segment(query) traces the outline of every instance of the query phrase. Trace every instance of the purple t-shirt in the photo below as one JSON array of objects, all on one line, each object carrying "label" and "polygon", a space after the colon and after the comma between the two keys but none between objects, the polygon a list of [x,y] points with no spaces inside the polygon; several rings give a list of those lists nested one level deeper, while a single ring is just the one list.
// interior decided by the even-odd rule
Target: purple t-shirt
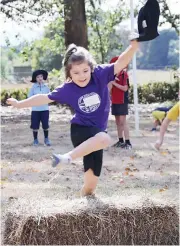
[{"label": "purple t-shirt", "polygon": [[64,84],[56,88],[55,90],[48,94],[49,99],[57,102],[61,104],[67,104],[71,106],[75,110],[75,114],[70,123],[75,123],[80,125],[89,126],[95,126],[102,130],[106,130],[107,127],[108,117],[110,109],[110,101],[108,89],[107,85],[110,81],[114,80],[114,64],[104,64],[96,66],[91,76],[91,79],[86,87],[80,87],[72,82],[68,83],[64,83]]}]

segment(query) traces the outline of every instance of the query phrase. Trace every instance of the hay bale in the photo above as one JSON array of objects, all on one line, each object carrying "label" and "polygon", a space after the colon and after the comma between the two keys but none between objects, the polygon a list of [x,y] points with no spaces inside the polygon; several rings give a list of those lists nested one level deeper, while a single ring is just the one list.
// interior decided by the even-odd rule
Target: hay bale
[{"label": "hay bale", "polygon": [[[73,201],[56,201],[52,203],[52,201],[42,201],[41,205],[36,206],[25,203],[17,206],[15,212],[8,212],[5,225],[4,244],[13,245],[100,245],[179,245],[179,223],[177,210],[174,205],[160,204],[148,201],[138,201],[130,202],[126,199],[123,203],[121,197],[109,200],[105,199],[100,201],[96,199],[80,199]],[[19,207],[23,208],[23,213],[20,211]],[[24,207],[27,209],[25,213]]]}]

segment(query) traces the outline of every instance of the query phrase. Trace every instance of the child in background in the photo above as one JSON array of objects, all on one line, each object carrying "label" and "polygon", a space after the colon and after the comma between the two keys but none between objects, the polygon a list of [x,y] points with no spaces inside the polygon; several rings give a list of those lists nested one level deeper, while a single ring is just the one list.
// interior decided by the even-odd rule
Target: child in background
[{"label": "child in background", "polygon": [[157,130],[157,126],[160,126],[165,118],[167,114],[167,112],[173,107],[172,106],[168,107],[159,107],[153,110],[152,115],[154,119],[153,129],[152,127],[151,131],[155,131]]},{"label": "child in background", "polygon": [[180,110],[180,102],[179,102],[175,104],[170,110],[167,114],[167,115],[163,121],[161,126],[160,128],[160,132],[159,139],[156,141],[155,146],[155,147],[158,151],[163,143],[164,136],[169,124],[170,124],[171,121],[176,121],[178,119]]},{"label": "child in background", "polygon": [[[117,140],[119,141],[112,146],[114,147],[118,147],[128,149],[132,149],[132,146],[129,137],[129,129],[126,117],[128,114],[128,102],[129,104],[128,98],[129,82],[129,78],[127,72],[127,68],[126,66],[117,76],[116,74],[115,80],[111,82],[108,86],[110,91],[112,104],[112,113],[115,117],[118,135],[119,140]],[[119,58],[117,57],[113,57],[110,62],[110,64],[114,62]]]},{"label": "child in background", "polygon": [[[30,127],[33,131],[34,142],[33,143],[34,146],[38,146],[39,145],[38,136],[38,132],[40,125],[40,123],[42,123],[42,127],[44,131],[44,143],[46,146],[50,146],[51,145],[48,137],[49,121],[49,108],[48,104],[43,104],[45,105],[38,106],[34,106],[32,107],[31,118],[31,125]],[[31,97],[38,94],[46,94],[50,92],[50,90],[48,86],[43,82],[46,80],[47,80],[48,75],[47,71],[43,70],[37,70],[33,72],[31,82],[34,83],[28,95],[28,97]]]}]

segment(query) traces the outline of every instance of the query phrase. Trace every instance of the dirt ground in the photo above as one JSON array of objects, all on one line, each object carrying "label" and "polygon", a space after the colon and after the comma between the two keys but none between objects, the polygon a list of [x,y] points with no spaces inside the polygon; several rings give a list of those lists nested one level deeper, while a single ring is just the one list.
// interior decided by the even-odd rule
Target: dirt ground
[{"label": "dirt ground", "polygon": [[[64,153],[72,149],[69,132],[70,126],[69,121],[71,117],[69,110],[52,106],[50,109],[50,139],[52,143],[52,147],[47,147],[43,145],[43,134],[42,129],[39,134],[41,144],[37,147],[32,146],[32,133],[29,127],[30,123],[30,109],[23,109],[19,110],[8,107],[3,107],[1,111],[2,113],[1,132],[2,136],[1,155],[1,192],[2,212],[14,199],[23,198],[32,199],[34,197],[53,199],[72,199],[77,196],[83,182],[83,167],[81,158],[70,165],[62,166],[52,169],[50,156],[53,152],[58,153]],[[104,162],[102,172],[96,192],[97,196],[107,197],[124,195],[129,196],[157,197],[159,199],[169,199],[178,202],[179,174],[179,135],[178,122],[171,124],[165,138],[164,144],[160,152],[156,152],[151,146],[157,138],[159,132],[153,133],[150,131],[152,121],[150,117],[150,112],[155,105],[145,106],[140,106],[140,136],[137,137],[134,130],[134,120],[133,107],[131,107],[128,119],[130,128],[130,135],[133,146],[133,150],[124,150],[111,147],[104,151]],[[114,119],[111,115],[109,119],[108,131],[115,143],[117,135]]]}]

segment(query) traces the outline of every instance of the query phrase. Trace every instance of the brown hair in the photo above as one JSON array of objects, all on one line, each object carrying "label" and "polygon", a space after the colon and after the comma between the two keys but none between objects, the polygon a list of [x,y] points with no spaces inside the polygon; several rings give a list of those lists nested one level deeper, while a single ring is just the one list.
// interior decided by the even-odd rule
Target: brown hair
[{"label": "brown hair", "polygon": [[80,46],[76,46],[75,44],[70,44],[65,54],[63,62],[63,65],[65,69],[65,73],[66,79],[70,78],[70,71],[72,67],[72,64],[77,63],[75,64],[80,64],[84,62],[87,62],[91,69],[92,72],[96,63],[95,61],[89,52],[89,51],[84,48]]}]

